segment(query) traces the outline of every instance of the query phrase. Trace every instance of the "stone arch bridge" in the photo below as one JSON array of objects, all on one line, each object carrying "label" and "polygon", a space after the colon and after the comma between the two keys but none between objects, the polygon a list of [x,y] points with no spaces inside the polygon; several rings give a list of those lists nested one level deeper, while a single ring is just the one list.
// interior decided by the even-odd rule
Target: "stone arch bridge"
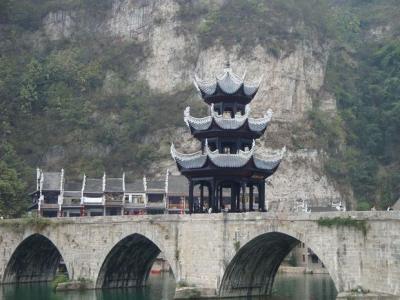
[{"label": "stone arch bridge", "polygon": [[[0,274],[2,283],[43,281],[50,280],[54,275],[60,259],[64,260],[70,279],[86,278],[94,288],[140,286],[144,285],[151,266],[161,250],[169,262],[177,282],[182,281],[203,297],[219,296],[224,297],[268,294],[271,290],[275,274],[284,257],[300,242],[306,243],[318,256],[327,268],[339,294],[360,288],[377,293],[400,295],[400,215],[396,212],[351,212],[299,214],[281,214],[252,212],[233,214],[159,215],[49,219],[33,224],[19,220],[3,220],[0,224]],[[318,219],[340,217],[323,225]],[[348,217],[351,221],[341,222]]]}]

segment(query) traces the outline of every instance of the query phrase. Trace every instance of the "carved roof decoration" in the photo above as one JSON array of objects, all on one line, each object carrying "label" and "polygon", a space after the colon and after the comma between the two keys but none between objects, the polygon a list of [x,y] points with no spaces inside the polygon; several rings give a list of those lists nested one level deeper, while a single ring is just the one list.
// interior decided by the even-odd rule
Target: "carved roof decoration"
[{"label": "carved roof decoration", "polygon": [[215,80],[206,80],[200,79],[196,74],[194,80],[194,84],[198,91],[204,96],[211,96],[221,91],[226,94],[232,95],[242,90],[243,94],[248,97],[254,97],[260,85],[262,78],[256,83],[251,83],[245,82],[245,74],[241,77],[234,73],[233,73],[231,67],[224,68],[223,74],[217,75]]},{"label": "carved roof decoration", "polygon": [[205,164],[208,156],[200,151],[190,154],[185,154],[178,152],[175,148],[174,144],[172,142],[170,150],[171,154],[171,155],[176,162],[182,167],[187,169],[202,168]]},{"label": "carved roof decoration", "polygon": [[171,154],[173,158],[182,168],[189,169],[195,169],[204,167],[208,158],[215,166],[223,168],[239,168],[244,167],[252,158],[256,168],[263,170],[273,171],[279,165],[286,151],[286,146],[276,154],[268,157],[261,157],[257,154],[254,153],[255,149],[255,141],[253,140],[252,148],[246,151],[239,150],[238,153],[231,154],[225,153],[219,153],[218,150],[211,151],[206,140],[204,154],[200,151],[190,154],[185,154],[178,152],[175,148],[174,144],[171,145]]},{"label": "carved roof decoration", "polygon": [[269,156],[267,157],[263,157],[256,153],[253,157],[253,161],[255,166],[260,169],[268,170],[272,170],[279,166],[279,165],[283,158],[286,152],[286,146],[284,146],[279,152],[274,155]]},{"label": "carved roof decoration", "polygon": [[273,112],[271,109],[268,109],[267,113],[261,118],[253,118],[249,117],[248,120],[249,129],[253,131],[261,131],[265,130],[272,118]]},{"label": "carved roof decoration", "polygon": [[262,118],[253,118],[249,117],[250,111],[250,106],[246,104],[245,113],[246,114],[242,115],[237,114],[234,118],[227,118],[222,115],[219,115],[213,108],[213,103],[211,106],[211,115],[206,117],[201,118],[197,118],[190,115],[190,107],[187,107],[184,112],[184,120],[187,126],[199,131],[208,130],[212,125],[213,120],[221,129],[231,130],[235,130],[241,127],[247,122],[250,130],[259,132],[265,130],[272,118],[272,111],[270,108],[267,112]]},{"label": "carved roof decoration", "polygon": [[244,166],[248,163],[252,156],[254,152],[255,146],[255,141],[253,140],[252,148],[250,150],[246,151],[239,150],[238,153],[234,154],[219,153],[218,150],[212,151],[209,148],[207,139],[206,138],[205,147],[205,151],[207,155],[214,165],[224,168],[239,168]]}]

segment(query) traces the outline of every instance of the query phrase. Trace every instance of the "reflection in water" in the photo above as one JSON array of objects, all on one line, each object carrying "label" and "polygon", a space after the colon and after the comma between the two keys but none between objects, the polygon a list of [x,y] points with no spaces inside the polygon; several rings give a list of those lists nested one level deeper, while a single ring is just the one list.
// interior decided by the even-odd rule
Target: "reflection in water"
[{"label": "reflection in water", "polygon": [[337,292],[333,282],[329,275],[325,274],[316,274],[312,275],[308,274],[277,274],[273,287],[273,293],[282,297],[277,299],[304,300],[336,300]]},{"label": "reflection in water", "polygon": [[[167,274],[150,276],[148,287],[141,289],[112,289],[84,291],[62,292],[53,292],[49,284],[41,284],[37,283],[33,284],[5,285],[0,291],[0,299],[9,300],[23,300],[27,299],[34,300],[133,300],[168,300],[173,299],[175,288],[174,276]],[[334,300],[337,295],[333,282],[328,275],[279,274],[276,278],[273,290],[274,296],[263,299],[273,300],[277,299],[282,300],[318,300],[322,299],[327,300]]]}]

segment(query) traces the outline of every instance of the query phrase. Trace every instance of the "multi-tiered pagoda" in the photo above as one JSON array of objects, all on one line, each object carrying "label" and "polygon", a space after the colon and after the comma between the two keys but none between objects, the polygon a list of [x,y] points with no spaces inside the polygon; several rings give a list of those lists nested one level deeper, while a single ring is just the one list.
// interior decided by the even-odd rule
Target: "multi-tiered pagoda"
[{"label": "multi-tiered pagoda", "polygon": [[[265,212],[265,179],[273,174],[277,169],[284,153],[284,149],[277,154],[268,158],[259,157],[255,152],[255,140],[261,137],[265,131],[272,117],[271,109],[261,118],[250,118],[250,103],[256,94],[261,81],[255,84],[245,83],[245,74],[242,78],[233,73],[228,63],[222,75],[218,76],[212,81],[204,81],[195,76],[194,83],[202,98],[210,107],[210,115],[201,119],[191,116],[189,106],[184,110],[184,120],[194,137],[201,142],[201,151],[190,154],[179,153],[171,144],[171,153],[181,173],[189,179],[189,212],[203,212],[208,209],[209,211],[216,212],[226,209],[233,212],[260,210]],[[194,203],[193,190],[197,184],[200,188],[199,202]],[[224,200],[230,189],[229,205]],[[207,202],[205,199],[204,186],[208,191]],[[258,201],[255,201],[255,193],[254,186],[257,190]]]}]

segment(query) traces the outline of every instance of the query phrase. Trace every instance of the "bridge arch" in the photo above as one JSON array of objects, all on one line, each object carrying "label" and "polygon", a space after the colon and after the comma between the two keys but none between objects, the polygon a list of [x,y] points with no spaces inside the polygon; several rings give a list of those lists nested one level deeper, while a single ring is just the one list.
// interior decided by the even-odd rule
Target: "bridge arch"
[{"label": "bridge arch", "polygon": [[[60,251],[60,248],[55,245],[52,240],[44,235],[37,233],[35,233],[30,235],[20,242],[14,250],[6,266],[3,277],[3,283],[14,283],[37,282],[51,281],[55,276],[60,263],[63,259],[63,256]],[[69,276],[67,264],[65,266],[68,276]]]},{"label": "bridge arch", "polygon": [[165,252],[163,250],[160,243],[151,239],[140,233],[134,233],[126,236],[117,242],[108,253],[102,264],[97,277],[96,288],[102,288],[139,287],[144,286],[148,277],[151,268],[155,260],[162,251],[175,274],[172,260],[169,259],[169,255]]},{"label": "bridge arch", "polygon": [[297,234],[291,234],[287,232],[272,231],[254,237],[242,246],[238,250],[226,268],[219,288],[219,295],[225,297],[232,297],[241,296],[245,297],[254,296],[267,295],[271,294],[275,276],[279,267],[286,256],[301,242],[305,242],[319,258],[323,262],[338,291],[337,277],[332,272],[332,266],[330,262],[325,263],[324,258],[320,256],[320,249],[315,247],[306,240],[300,240]]}]

